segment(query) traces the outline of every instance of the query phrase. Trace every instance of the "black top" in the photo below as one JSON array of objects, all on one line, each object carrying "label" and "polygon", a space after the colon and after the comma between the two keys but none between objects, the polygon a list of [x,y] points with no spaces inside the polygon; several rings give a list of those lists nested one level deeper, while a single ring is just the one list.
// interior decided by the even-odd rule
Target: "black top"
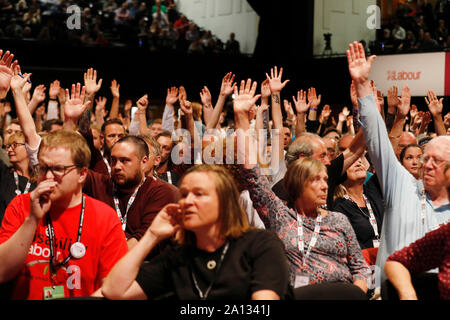
[{"label": "black top", "polygon": [[[373,241],[375,238],[375,233],[369,219],[369,211],[367,207],[362,207],[358,208],[358,205],[352,201],[344,198],[340,198],[335,200],[334,210],[345,214],[348,218],[354,230],[361,248],[362,249],[373,248]],[[373,175],[366,183],[364,186],[364,193],[368,199],[373,210],[375,218],[377,222],[377,227],[379,235],[381,236],[381,230],[384,212],[384,203],[380,186],[376,175]]]},{"label": "black top", "polygon": [[[327,208],[327,209],[333,212],[333,197],[335,188],[340,184],[344,182],[348,178],[345,172],[342,176],[342,172],[344,163],[344,158],[343,153],[336,158],[332,160],[329,166],[327,166],[328,182]],[[272,190],[278,198],[280,198],[290,209],[295,209],[294,202],[295,199],[291,200],[283,185],[284,183],[284,179],[282,179],[272,187]]]},{"label": "black top", "polygon": [[[17,195],[15,192],[17,187],[15,181],[12,169],[6,166],[3,161],[0,161],[0,224],[2,220],[6,209],[9,204]],[[25,176],[18,175],[19,181],[19,188],[22,193],[27,185],[28,180]],[[36,186],[35,182],[31,184],[29,191],[30,193]]]},{"label": "black top", "polygon": [[171,182],[169,182],[168,176],[167,172],[161,173],[163,174],[158,174],[158,177],[163,180],[177,187],[179,183],[180,177],[175,171],[170,171],[171,177]]},{"label": "black top", "polygon": [[[273,290],[283,299],[292,298],[292,290],[289,284],[289,272],[283,244],[276,234],[266,230],[252,229],[239,238],[229,240],[229,247],[224,257],[222,265],[216,270],[225,245],[210,253],[191,246],[176,246],[162,253],[149,262],[144,262],[140,269],[136,280],[146,294],[149,299],[161,299],[166,298],[185,300],[196,300],[200,298],[191,274],[194,274],[201,292],[205,293],[213,280],[214,282],[207,298],[214,300],[250,300],[253,292],[260,290]],[[210,260],[216,261],[216,268],[209,270],[206,266]]]}]

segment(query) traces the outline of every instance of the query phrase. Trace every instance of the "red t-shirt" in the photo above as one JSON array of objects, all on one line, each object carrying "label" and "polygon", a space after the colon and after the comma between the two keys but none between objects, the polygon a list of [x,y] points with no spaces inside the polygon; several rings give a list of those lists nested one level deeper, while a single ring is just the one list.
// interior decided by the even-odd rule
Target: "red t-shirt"
[{"label": "red t-shirt", "polygon": [[[114,265],[128,250],[124,233],[113,209],[104,203],[85,195],[85,211],[80,242],[84,244],[86,248],[85,255],[79,259],[72,258],[64,265],[56,269],[56,285],[64,285],[65,297],[74,297],[89,296],[101,286],[102,279],[105,278]],[[29,250],[24,266],[14,281],[12,299],[24,299],[39,300],[43,299],[44,287],[52,286],[49,264],[50,258],[49,239],[46,234],[47,224],[47,218],[40,221],[36,231],[35,237]],[[71,244],[76,243],[81,210],[81,204],[68,209],[58,216],[51,216],[55,237],[57,261],[64,260],[69,254]],[[28,193],[16,197],[7,207],[0,231],[0,244],[8,240],[21,225],[30,213],[30,194]]]}]

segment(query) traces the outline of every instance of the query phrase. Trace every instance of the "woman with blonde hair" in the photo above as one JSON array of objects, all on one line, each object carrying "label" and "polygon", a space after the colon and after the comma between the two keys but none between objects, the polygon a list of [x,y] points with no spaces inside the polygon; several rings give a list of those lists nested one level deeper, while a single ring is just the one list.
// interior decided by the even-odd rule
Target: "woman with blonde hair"
[{"label": "woman with blonde hair", "polygon": [[[139,243],[121,260],[117,263],[104,282],[102,292],[105,297],[111,299],[153,299],[170,298],[186,300],[199,299],[228,299],[239,300],[262,299],[284,299],[290,295],[287,264],[282,243],[275,234],[264,230],[254,229],[250,227],[245,213],[239,204],[239,194],[232,177],[224,167],[200,165],[189,169],[182,178],[179,187],[181,196],[178,204],[170,204],[161,210]],[[174,236],[179,244],[165,251],[148,263],[142,264],[149,252],[162,240]]]},{"label": "woman with blonde hair", "polygon": [[36,178],[33,170],[30,164],[25,145],[25,138],[23,133],[19,132],[9,136],[8,141],[5,141],[5,149],[7,152],[11,167],[6,166],[1,160],[0,163],[0,213],[0,223],[6,209],[6,208],[13,198],[20,194],[31,192],[36,186]]}]

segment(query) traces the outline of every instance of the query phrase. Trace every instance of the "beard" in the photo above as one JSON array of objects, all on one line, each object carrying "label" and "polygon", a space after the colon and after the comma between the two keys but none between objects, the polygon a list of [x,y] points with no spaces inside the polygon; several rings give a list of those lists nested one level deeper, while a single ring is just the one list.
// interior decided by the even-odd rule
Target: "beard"
[{"label": "beard", "polygon": [[121,175],[115,175],[113,172],[112,178],[115,184],[122,190],[129,190],[137,187],[141,182],[143,177],[143,174],[140,170],[136,172],[134,176],[127,178],[123,178],[123,176]]}]

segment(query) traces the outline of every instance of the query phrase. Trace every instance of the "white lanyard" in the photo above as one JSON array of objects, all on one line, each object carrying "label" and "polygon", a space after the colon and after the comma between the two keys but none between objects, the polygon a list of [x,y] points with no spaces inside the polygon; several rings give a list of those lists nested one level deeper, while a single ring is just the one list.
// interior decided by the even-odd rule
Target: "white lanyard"
[{"label": "white lanyard", "polygon": [[[15,194],[19,195],[23,193],[20,191],[19,183],[19,179],[18,175],[14,170],[13,175],[14,173],[14,178],[16,186]],[[28,180],[25,188],[23,192],[24,194],[29,192],[31,185],[30,181]]]},{"label": "white lanyard", "polygon": [[127,215],[129,210],[133,203],[140,188],[145,181],[146,179],[145,177],[143,181],[134,192],[129,199],[126,209],[125,216],[122,215],[120,208],[120,204],[118,199],[116,195],[116,186],[114,186],[114,193],[113,198],[115,206],[116,212],[122,224],[122,228],[124,232],[126,228]]},{"label": "white lanyard", "polygon": [[103,160],[107,168],[109,176],[111,177],[111,168],[109,164],[109,163],[105,157],[103,157]]},{"label": "white lanyard", "polygon": [[421,218],[423,225],[425,221],[426,204],[426,198],[425,189],[422,189],[422,193],[421,210]]},{"label": "white lanyard", "polygon": [[[377,223],[373,210],[367,197],[363,193],[363,198],[365,202],[367,208],[369,212],[369,221],[374,231],[375,236],[378,241],[380,237],[379,236],[378,230]],[[358,204],[350,197],[347,195],[344,196],[344,197],[354,203],[363,214],[366,215],[360,208]]]},{"label": "white lanyard", "polygon": [[320,226],[322,219],[320,212],[318,212],[318,217],[317,215],[314,231],[309,244],[306,254],[304,252],[304,241],[303,222],[302,217],[297,213],[297,221],[298,243],[298,248],[301,253],[303,253],[303,266],[305,266],[307,258],[309,255],[312,249],[315,245],[320,231]]},{"label": "white lanyard", "polygon": [[167,175],[168,183],[172,184],[171,173],[170,171],[167,171]]}]

